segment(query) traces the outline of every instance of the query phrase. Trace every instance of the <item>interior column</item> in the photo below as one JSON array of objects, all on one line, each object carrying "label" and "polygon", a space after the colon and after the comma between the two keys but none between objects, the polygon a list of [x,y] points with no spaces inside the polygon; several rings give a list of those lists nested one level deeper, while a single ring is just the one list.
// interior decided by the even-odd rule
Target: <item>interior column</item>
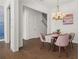
[{"label": "interior column", "polygon": [[19,51],[19,0],[11,0],[11,42],[10,47],[13,52]]}]

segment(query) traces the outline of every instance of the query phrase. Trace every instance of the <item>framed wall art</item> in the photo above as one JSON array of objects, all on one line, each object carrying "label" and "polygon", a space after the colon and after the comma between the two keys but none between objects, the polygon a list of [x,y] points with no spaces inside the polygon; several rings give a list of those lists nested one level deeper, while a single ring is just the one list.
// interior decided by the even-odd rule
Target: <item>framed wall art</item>
[{"label": "framed wall art", "polygon": [[63,24],[73,24],[73,14],[66,14],[63,20]]}]

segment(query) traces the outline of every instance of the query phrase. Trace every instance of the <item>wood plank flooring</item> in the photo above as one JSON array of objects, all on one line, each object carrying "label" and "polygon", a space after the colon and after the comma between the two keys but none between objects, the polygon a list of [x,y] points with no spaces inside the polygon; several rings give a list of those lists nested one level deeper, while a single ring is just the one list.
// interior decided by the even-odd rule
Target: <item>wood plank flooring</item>
[{"label": "wood plank flooring", "polygon": [[73,50],[72,48],[69,52],[69,57],[67,57],[64,53],[63,51],[61,55],[63,56],[59,57],[58,56],[58,51],[53,52],[52,50],[48,51],[48,47],[41,49],[40,48],[40,39],[30,39],[32,40],[24,41],[24,47],[19,49],[21,50],[20,51],[15,53],[12,53],[9,47],[9,45],[4,43],[5,42],[0,42],[0,59],[78,59],[77,56],[77,45],[74,45]]}]

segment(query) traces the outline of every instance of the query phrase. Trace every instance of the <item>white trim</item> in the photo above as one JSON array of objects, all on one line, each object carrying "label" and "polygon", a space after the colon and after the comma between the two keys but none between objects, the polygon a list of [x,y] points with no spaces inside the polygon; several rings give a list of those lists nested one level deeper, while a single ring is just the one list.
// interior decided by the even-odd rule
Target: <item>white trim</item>
[{"label": "white trim", "polygon": [[79,44],[77,43],[79,42],[74,41],[71,42]]}]

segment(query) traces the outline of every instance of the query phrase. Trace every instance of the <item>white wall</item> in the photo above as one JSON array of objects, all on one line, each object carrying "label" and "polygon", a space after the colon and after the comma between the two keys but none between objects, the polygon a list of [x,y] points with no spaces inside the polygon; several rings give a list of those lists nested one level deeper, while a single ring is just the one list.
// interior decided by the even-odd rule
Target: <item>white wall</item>
[{"label": "white wall", "polygon": [[40,32],[41,33],[45,33],[46,35],[47,30],[45,29],[47,29],[45,25],[43,24],[41,20],[42,20],[42,13],[34,10],[30,8],[26,7],[24,9],[24,23],[23,21],[24,27],[23,25],[24,29],[23,27],[24,31],[23,29],[24,33],[23,32],[24,36],[24,39],[28,40],[27,39],[35,38],[39,37]]},{"label": "white wall", "polygon": [[48,11],[49,9],[45,7],[45,6],[38,2],[32,1],[28,2],[27,0],[23,0],[25,1],[22,0],[22,3],[24,6],[28,7],[41,12],[48,13]]},{"label": "white wall", "polygon": [[74,17],[73,22],[73,24],[67,25],[63,25],[63,21],[62,20],[56,21],[53,19],[52,20],[52,16],[53,18],[52,13],[55,13],[53,11],[48,14],[49,15],[48,20],[48,25],[49,23],[48,28],[48,33],[55,31],[57,30],[55,29],[61,29],[62,32],[69,32],[67,33],[71,32],[75,32],[75,34],[76,34],[74,39],[73,42],[77,43],[78,41],[78,29],[77,31],[78,27],[78,18],[77,14],[78,16],[77,12],[78,13],[77,9],[78,11],[77,7],[78,9],[77,5],[77,1],[74,1],[72,2],[62,6],[61,9],[62,12],[64,10],[65,13],[73,13]]}]

